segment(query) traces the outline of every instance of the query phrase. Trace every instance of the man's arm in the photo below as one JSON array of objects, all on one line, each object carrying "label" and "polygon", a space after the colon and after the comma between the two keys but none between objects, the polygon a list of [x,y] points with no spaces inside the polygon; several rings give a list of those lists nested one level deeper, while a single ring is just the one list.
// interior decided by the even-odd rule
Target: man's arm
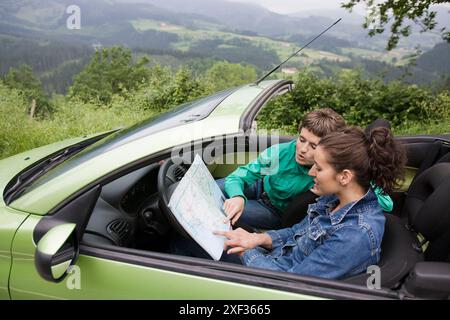
[{"label": "man's arm", "polygon": [[271,167],[272,163],[278,163],[278,161],[272,161],[272,157],[275,156],[279,157],[279,145],[276,145],[265,150],[259,155],[257,159],[251,162],[245,166],[241,166],[226,178],[224,186],[225,187],[225,191],[230,199],[226,200],[224,204],[224,209],[227,216],[224,222],[230,221],[234,225],[241,216],[245,206],[247,199],[244,194],[244,189],[249,186],[250,186],[260,179],[262,179],[266,174],[270,174],[273,168]]},{"label": "man's arm", "polygon": [[244,194],[244,189],[249,186],[253,184],[258,180],[263,178],[267,174],[272,162],[272,155],[279,155],[277,151],[278,149],[278,144],[265,150],[253,161],[249,162],[246,166],[241,166],[228,176],[226,177],[224,187],[225,185],[225,191],[230,199],[231,198],[238,196],[242,197],[245,201],[247,200]]}]

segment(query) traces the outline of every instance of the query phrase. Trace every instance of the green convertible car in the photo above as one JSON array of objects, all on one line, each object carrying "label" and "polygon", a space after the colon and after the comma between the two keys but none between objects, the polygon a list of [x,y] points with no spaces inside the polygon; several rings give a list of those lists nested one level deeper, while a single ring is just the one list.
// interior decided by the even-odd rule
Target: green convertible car
[{"label": "green convertible car", "polygon": [[[251,268],[217,261],[173,255],[168,252],[168,244],[173,234],[182,231],[172,216],[168,204],[173,187],[186,171],[187,162],[179,163],[174,158],[193,159],[194,154],[201,154],[214,178],[224,177],[237,167],[256,157],[259,152],[275,143],[285,142],[296,138],[256,132],[256,115],[269,100],[292,89],[292,82],[285,80],[270,80],[224,91],[181,106],[167,113],[127,128],[69,140],[34,149],[0,161],[0,299],[291,299],[449,299],[450,292],[450,135],[397,137],[408,150],[407,179],[402,190],[392,195],[396,210],[387,216],[381,262],[363,274],[348,279],[330,280]],[[295,210],[295,199],[288,210]]]}]

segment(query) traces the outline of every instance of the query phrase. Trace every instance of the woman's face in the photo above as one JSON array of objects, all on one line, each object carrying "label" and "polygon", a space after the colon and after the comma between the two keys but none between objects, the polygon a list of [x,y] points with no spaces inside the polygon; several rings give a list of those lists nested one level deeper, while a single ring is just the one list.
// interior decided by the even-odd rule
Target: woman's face
[{"label": "woman's face", "polygon": [[336,194],[342,189],[342,185],[338,181],[338,174],[328,161],[326,152],[320,145],[315,149],[314,156],[314,163],[312,167],[309,172],[310,176],[314,177],[315,186],[310,190],[318,195],[323,195]]}]

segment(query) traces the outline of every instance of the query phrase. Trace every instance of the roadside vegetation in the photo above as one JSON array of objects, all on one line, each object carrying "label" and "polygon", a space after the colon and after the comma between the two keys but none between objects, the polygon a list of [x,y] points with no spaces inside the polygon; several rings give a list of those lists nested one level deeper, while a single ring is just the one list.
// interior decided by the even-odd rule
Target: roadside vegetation
[{"label": "roadside vegetation", "polygon": [[[256,80],[258,73],[254,66],[230,63],[225,61],[214,62],[205,72],[198,73],[186,67],[172,69],[153,63],[146,55],[135,59],[128,48],[114,47],[98,50],[89,63],[75,78],[66,95],[56,94],[50,96],[43,90],[42,85],[29,66],[24,65],[10,70],[0,82],[0,159],[29,149],[61,140],[129,125],[171,109],[175,106],[229,87],[245,84]],[[450,92],[444,89],[436,91],[431,88],[407,84],[397,81],[386,83],[380,80],[363,78],[358,71],[344,71],[333,77],[320,77],[314,73],[302,72],[294,78],[295,86],[294,91],[277,98],[265,107],[258,117],[258,128],[277,129],[288,134],[295,134],[298,124],[304,113],[319,107],[330,107],[343,114],[349,123],[364,126],[379,117],[392,121],[396,134],[437,134],[450,132]]]}]

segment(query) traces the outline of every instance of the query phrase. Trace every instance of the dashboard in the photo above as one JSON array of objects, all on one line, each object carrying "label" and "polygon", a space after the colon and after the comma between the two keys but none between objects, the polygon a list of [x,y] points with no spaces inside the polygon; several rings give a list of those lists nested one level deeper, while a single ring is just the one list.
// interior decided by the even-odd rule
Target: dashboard
[{"label": "dashboard", "polygon": [[157,177],[159,169],[159,164],[152,164],[127,174],[103,186],[101,193],[98,199],[87,226],[83,238],[83,242],[105,244],[129,247],[137,247],[136,238],[145,233],[149,236],[156,236],[166,232],[169,227],[159,209],[158,202]]},{"label": "dashboard", "polygon": [[120,203],[120,207],[126,212],[130,214],[133,214],[137,212],[139,208],[148,197],[153,194],[157,192],[156,187],[156,182],[153,178],[153,174],[148,174],[134,185],[121,199]]}]

